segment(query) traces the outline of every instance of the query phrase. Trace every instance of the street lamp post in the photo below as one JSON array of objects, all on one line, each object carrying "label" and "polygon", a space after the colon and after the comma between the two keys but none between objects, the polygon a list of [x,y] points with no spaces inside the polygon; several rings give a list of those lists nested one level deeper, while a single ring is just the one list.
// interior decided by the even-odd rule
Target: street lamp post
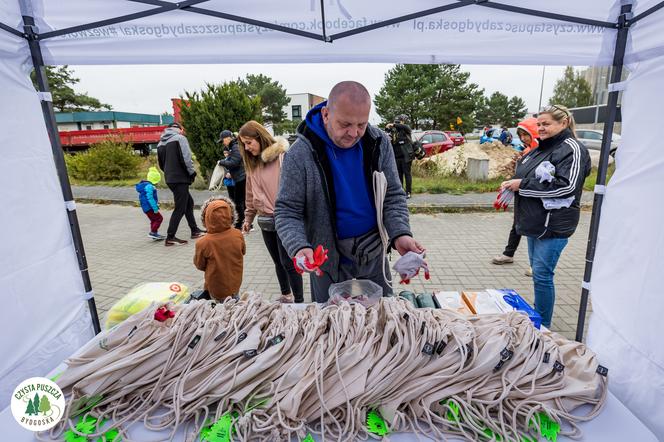
[{"label": "street lamp post", "polygon": [[542,107],[543,87],[544,83],[545,72],[546,66],[543,66],[541,80],[540,92],[539,99],[539,103],[537,111],[538,113],[541,111]]}]

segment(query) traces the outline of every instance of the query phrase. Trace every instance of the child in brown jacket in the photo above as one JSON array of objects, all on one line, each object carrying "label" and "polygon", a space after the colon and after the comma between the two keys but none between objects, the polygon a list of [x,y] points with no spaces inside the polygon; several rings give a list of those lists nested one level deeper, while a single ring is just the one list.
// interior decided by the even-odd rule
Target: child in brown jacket
[{"label": "child in brown jacket", "polygon": [[243,273],[243,258],[246,252],[246,248],[244,238],[240,230],[233,228],[238,217],[232,200],[222,196],[209,198],[203,205],[201,211],[201,216],[203,224],[207,230],[207,234],[196,242],[195,247],[194,265],[200,270],[205,272],[205,288],[214,299],[220,301],[230,296],[237,295],[241,286]]}]

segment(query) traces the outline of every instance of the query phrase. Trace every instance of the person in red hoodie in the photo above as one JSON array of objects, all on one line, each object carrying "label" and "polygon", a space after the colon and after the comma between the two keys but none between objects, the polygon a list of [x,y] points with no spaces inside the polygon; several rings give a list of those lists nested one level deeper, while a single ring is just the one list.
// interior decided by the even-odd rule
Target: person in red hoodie
[{"label": "person in red hoodie", "polygon": [[[524,120],[519,123],[517,127],[517,133],[524,146],[524,150],[520,152],[521,158],[534,149],[538,147],[539,143],[538,138],[537,119],[533,117]],[[514,223],[513,224],[509,236],[507,244],[502,254],[493,258],[491,262],[496,265],[509,264],[514,262],[513,258],[521,239],[521,235],[517,234]],[[526,272],[526,276],[532,276],[532,270],[529,268]]]}]

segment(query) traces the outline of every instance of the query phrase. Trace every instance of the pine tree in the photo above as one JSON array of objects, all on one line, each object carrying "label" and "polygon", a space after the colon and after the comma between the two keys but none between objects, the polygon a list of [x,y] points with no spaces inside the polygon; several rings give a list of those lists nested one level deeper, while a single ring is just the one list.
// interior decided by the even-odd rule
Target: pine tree
[{"label": "pine tree", "polygon": [[38,414],[40,405],[40,399],[37,393],[36,393],[33,399],[33,405],[35,413],[36,414]]},{"label": "pine tree", "polygon": [[35,411],[34,406],[32,400],[29,400],[25,414],[29,415],[33,415],[37,414]]},{"label": "pine tree", "polygon": [[269,122],[274,124],[282,122],[286,119],[286,114],[282,109],[289,104],[290,98],[287,97],[286,90],[279,82],[261,74],[256,75],[248,74],[245,79],[239,79],[238,83],[240,86],[250,98],[259,97],[261,104],[263,118],[265,122]]},{"label": "pine tree", "polygon": [[[78,93],[73,89],[73,85],[79,83],[80,79],[74,76],[74,72],[66,66],[46,66],[45,68],[50,90],[51,90],[53,106],[56,111],[63,112],[74,112],[104,110],[110,110],[111,106],[87,95],[87,93]],[[36,78],[33,70],[31,77],[36,88]]]},{"label": "pine tree", "polygon": [[51,405],[49,400],[47,396],[45,394],[41,399],[39,407],[39,411],[43,413],[44,414],[49,411],[51,410]]},{"label": "pine tree", "polygon": [[386,73],[384,83],[374,100],[377,112],[385,122],[393,122],[396,116],[403,114],[407,116],[408,124],[414,129],[449,129],[451,124],[461,131],[468,131],[472,129],[477,102],[482,98],[483,92],[476,84],[468,82],[470,73],[461,71],[459,65],[408,65],[398,64]]},{"label": "pine tree", "polygon": [[563,105],[570,108],[588,106],[592,105],[592,91],[588,82],[577,72],[570,66],[567,66],[562,78],[557,81],[554,87],[553,96],[549,99],[549,104],[554,105]]},{"label": "pine tree", "polygon": [[205,89],[191,93],[186,92],[182,98],[186,103],[181,109],[181,118],[190,146],[200,165],[202,173],[206,176],[213,170],[218,160],[222,158],[222,150],[217,141],[221,130],[237,131],[245,123],[250,120],[262,121],[260,97],[249,98],[237,82],[227,82],[219,85],[207,84]]}]

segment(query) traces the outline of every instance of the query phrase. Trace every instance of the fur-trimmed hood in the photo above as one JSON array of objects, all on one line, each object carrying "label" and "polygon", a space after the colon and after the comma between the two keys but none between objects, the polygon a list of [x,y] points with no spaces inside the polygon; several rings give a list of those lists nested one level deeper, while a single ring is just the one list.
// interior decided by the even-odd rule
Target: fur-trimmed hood
[{"label": "fur-trimmed hood", "polygon": [[[235,204],[229,198],[220,195],[212,197],[203,203],[201,210],[201,218],[203,225],[208,231],[208,233],[217,233],[228,229],[237,223],[238,216]],[[230,209],[230,214],[226,211]]]},{"label": "fur-trimmed hood", "polygon": [[289,147],[289,143],[285,138],[281,137],[275,137],[276,142],[270,146],[264,149],[261,153],[261,160],[265,163],[269,163],[277,159],[281,154],[286,152]]}]

